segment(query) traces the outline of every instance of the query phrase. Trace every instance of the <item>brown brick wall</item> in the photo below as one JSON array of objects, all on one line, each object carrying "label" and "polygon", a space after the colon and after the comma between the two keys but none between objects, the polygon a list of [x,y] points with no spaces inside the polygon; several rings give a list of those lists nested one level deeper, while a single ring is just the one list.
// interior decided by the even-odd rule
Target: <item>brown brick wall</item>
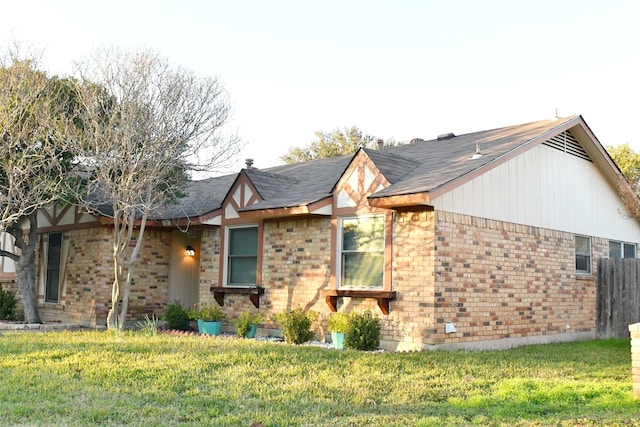
[{"label": "brown brick wall", "polygon": [[[112,229],[104,227],[67,231],[62,235],[69,243],[69,256],[67,264],[66,281],[58,304],[43,303],[44,295],[39,295],[41,317],[45,320],[54,320],[85,325],[104,325],[110,303],[113,278],[112,243]],[[136,263],[132,288],[129,301],[128,320],[140,320],[147,314],[162,315],[168,299],[168,285],[170,233],[152,230],[146,230],[143,237],[144,242]]]},{"label": "brown brick wall", "polygon": [[420,346],[425,343],[426,338],[435,332],[434,285],[434,211],[423,211],[421,212],[399,212],[395,214],[393,225],[393,259],[392,280],[393,288],[397,293],[397,299],[391,302],[391,311],[381,335],[382,340],[394,341],[406,343],[412,346]]},{"label": "brown brick wall", "polygon": [[322,218],[298,220],[285,220],[264,223],[263,283],[266,288],[267,302],[264,306],[278,312],[285,310],[292,310],[299,307],[307,310],[324,311],[329,310],[321,291],[329,285],[330,275],[331,243],[331,224],[329,219]]},{"label": "brown brick wall", "polygon": [[[595,332],[595,307],[596,301],[595,260],[608,252],[608,240],[592,238],[592,268],[595,274],[585,275],[576,274],[574,261],[575,245],[573,234],[503,222],[439,212],[437,216],[436,231],[436,314],[437,332],[431,335],[428,341],[433,344],[559,334],[566,332]],[[456,333],[444,334],[444,324],[455,323]]]},{"label": "brown brick wall", "polygon": [[199,295],[199,303],[217,304],[213,298],[210,288],[214,286],[220,286],[219,281],[220,241],[220,237],[221,227],[208,227],[203,230],[201,239],[200,271],[199,280],[200,280]]},{"label": "brown brick wall", "polygon": [[[421,348],[425,346],[571,333],[595,332],[596,274],[580,275],[575,273],[574,234],[454,214],[425,210],[395,213],[393,223],[393,252],[392,285],[397,294],[388,316],[383,316],[373,299],[341,298],[340,311],[373,309],[383,320],[381,339],[389,343],[401,343],[398,348]],[[278,327],[267,320],[274,313],[299,307],[319,312],[323,320],[330,312],[321,290],[331,285],[331,220],[327,218],[272,220],[264,223],[262,276],[265,293],[260,299],[260,309],[255,309],[246,295],[226,295],[224,310],[230,319],[243,311],[260,312],[266,316],[263,326]],[[215,303],[209,288],[217,284],[220,252],[220,231],[216,228],[204,231],[201,271],[201,302]],[[608,255],[607,239],[592,238],[592,267],[595,271],[597,258]],[[445,323],[454,323],[456,333],[445,333]]]}]

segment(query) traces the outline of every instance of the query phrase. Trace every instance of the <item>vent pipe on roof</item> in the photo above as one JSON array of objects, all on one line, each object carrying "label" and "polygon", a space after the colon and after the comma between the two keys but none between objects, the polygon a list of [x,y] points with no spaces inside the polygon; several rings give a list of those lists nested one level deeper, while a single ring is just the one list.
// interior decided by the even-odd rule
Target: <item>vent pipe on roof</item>
[{"label": "vent pipe on roof", "polygon": [[455,134],[450,132],[451,133],[442,134],[438,135],[437,138],[438,141],[446,140],[451,139],[455,137]]},{"label": "vent pipe on roof", "polygon": [[376,138],[377,148],[379,150],[380,150],[384,148],[384,140],[380,138],[378,138],[377,140]]},{"label": "vent pipe on roof", "polygon": [[480,150],[480,147],[479,142],[476,142],[475,147],[475,153],[471,156],[470,160],[475,160],[480,158],[483,156]]},{"label": "vent pipe on roof", "polygon": [[252,169],[253,164],[254,160],[250,158],[246,158],[248,159],[245,159],[246,169]]}]

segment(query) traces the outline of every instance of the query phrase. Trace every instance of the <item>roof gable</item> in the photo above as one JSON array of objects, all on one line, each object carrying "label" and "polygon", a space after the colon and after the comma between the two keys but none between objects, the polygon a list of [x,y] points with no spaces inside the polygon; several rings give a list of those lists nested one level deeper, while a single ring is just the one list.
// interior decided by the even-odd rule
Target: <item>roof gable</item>
[{"label": "roof gable", "polygon": [[335,186],[332,193],[336,195],[336,208],[354,208],[357,210],[363,208],[368,205],[368,196],[389,186],[389,182],[386,178],[380,171],[366,150],[360,148],[353,157],[349,165]]}]

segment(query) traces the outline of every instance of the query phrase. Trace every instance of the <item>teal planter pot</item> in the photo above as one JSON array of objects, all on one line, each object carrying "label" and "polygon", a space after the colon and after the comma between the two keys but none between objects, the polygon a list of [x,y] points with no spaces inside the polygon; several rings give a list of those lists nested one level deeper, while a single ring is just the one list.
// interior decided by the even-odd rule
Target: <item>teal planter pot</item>
[{"label": "teal planter pot", "polygon": [[197,319],[197,323],[198,331],[201,335],[202,334],[204,333],[203,323],[203,320],[201,319]]},{"label": "teal planter pot", "polygon": [[221,331],[222,323],[221,321],[215,322],[206,321],[202,321],[202,331],[201,333],[209,335],[213,335],[217,336],[220,335]]},{"label": "teal planter pot", "polygon": [[334,348],[341,350],[345,350],[344,343],[344,333],[336,332],[331,332],[331,337]]},{"label": "teal planter pot", "polygon": [[249,327],[249,331],[247,334],[247,338],[251,338],[249,339],[255,338],[257,331],[257,324],[250,324]]}]

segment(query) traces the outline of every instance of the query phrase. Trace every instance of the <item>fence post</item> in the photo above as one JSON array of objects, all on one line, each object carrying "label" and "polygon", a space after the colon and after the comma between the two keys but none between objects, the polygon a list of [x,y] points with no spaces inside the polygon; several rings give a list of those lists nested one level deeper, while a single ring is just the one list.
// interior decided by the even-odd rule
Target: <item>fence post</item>
[{"label": "fence post", "polygon": [[632,367],[633,395],[634,399],[640,399],[640,323],[636,323],[629,326],[631,338]]}]

